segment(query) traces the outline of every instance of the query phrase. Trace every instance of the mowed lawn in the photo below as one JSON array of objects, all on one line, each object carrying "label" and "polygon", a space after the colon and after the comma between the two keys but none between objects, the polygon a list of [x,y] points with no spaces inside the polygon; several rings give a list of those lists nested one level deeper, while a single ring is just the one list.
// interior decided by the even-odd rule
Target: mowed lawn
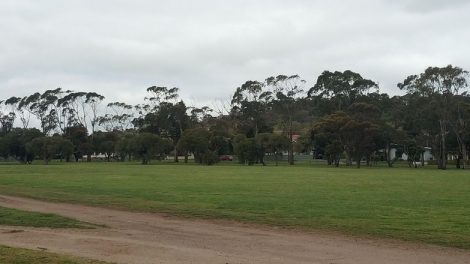
[{"label": "mowed lawn", "polygon": [[105,264],[105,262],[96,261],[83,259],[74,257],[69,257],[51,253],[46,252],[23,249],[13,248],[4,246],[0,246],[0,263],[9,264],[45,264],[43,263],[52,264]]},{"label": "mowed lawn", "polygon": [[53,214],[42,213],[25,211],[8,208],[0,207],[0,225],[13,226],[39,227],[58,228],[94,228],[98,226],[86,223],[73,219]]},{"label": "mowed lawn", "polygon": [[320,166],[268,167],[172,165],[155,165],[145,166],[134,164],[81,163],[62,165],[0,165],[0,193],[56,201],[79,203],[130,210],[167,213],[187,217],[220,218],[303,229],[337,231],[348,234],[373,236],[416,241],[470,249],[470,171],[455,170],[441,171],[429,168],[421,169],[395,168],[364,168],[359,170],[351,168],[329,168]]}]

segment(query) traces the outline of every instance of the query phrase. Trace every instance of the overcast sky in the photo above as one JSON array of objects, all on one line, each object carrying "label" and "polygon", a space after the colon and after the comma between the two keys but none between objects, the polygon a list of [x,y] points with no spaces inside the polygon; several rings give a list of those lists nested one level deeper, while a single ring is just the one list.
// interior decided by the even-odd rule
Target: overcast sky
[{"label": "overcast sky", "polygon": [[1,98],[26,95],[38,91],[60,87],[66,89],[99,92],[106,96],[108,101],[117,100],[137,104],[145,95],[145,89],[152,85],[180,87],[183,97],[193,103],[208,103],[215,99],[228,98],[238,86],[247,80],[262,80],[271,75],[284,74],[300,74],[311,86],[323,70],[352,70],[380,83],[382,92],[399,93],[396,84],[408,75],[419,73],[428,66],[458,65],[470,71],[470,0],[358,0],[354,1],[334,0],[325,1],[307,0],[272,0],[266,1],[244,0],[154,1],[148,0],[0,0],[0,86]]}]

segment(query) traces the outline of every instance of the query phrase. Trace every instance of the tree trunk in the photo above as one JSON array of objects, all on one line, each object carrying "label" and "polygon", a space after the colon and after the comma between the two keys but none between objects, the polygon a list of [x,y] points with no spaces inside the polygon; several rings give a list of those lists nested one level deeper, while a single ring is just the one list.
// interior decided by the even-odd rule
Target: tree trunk
[{"label": "tree trunk", "polygon": [[346,153],[347,157],[346,161],[346,165],[348,166],[352,166],[352,155],[350,155],[347,151]]},{"label": "tree trunk", "polygon": [[178,157],[178,153],[176,144],[175,143],[174,150],[174,162],[177,163],[179,162]]},{"label": "tree trunk", "polygon": [[289,118],[289,137],[290,143],[289,141],[288,159],[289,165],[294,165],[294,150],[293,137],[293,133],[292,128],[293,126],[291,118]]},{"label": "tree trunk", "polygon": [[43,156],[45,165],[48,165],[49,161],[47,153],[48,151],[46,146],[44,146]]},{"label": "tree trunk", "polygon": [[462,157],[463,161],[462,164],[462,168],[465,169],[467,168],[468,155],[467,153],[466,146],[465,142],[462,142],[461,147]]},{"label": "tree trunk", "polygon": [[440,120],[440,139],[441,149],[440,147],[441,164],[440,169],[445,170],[446,170],[447,166],[447,157],[446,142],[445,133],[446,131],[444,121]]},{"label": "tree trunk", "polygon": [[333,164],[333,160],[332,155],[329,155],[327,158],[327,162],[328,166],[334,165]]},{"label": "tree trunk", "polygon": [[[459,155],[458,159],[459,163],[459,167],[458,168],[466,169],[467,162],[468,158],[466,147],[466,144],[462,139],[459,134],[456,133],[457,140],[459,145]],[[462,160],[462,163],[460,163],[460,160]]]},{"label": "tree trunk", "polygon": [[289,165],[294,165],[294,153],[293,144],[292,139],[293,141],[293,136],[291,132],[289,137],[290,139],[290,141],[288,155],[288,159]]},{"label": "tree trunk", "polygon": [[392,158],[390,156],[391,148],[389,143],[387,143],[385,147],[384,152],[387,164],[389,168],[392,168],[393,166]]},{"label": "tree trunk", "polygon": [[340,163],[340,156],[337,156],[335,159],[335,166],[338,167],[339,167]]}]

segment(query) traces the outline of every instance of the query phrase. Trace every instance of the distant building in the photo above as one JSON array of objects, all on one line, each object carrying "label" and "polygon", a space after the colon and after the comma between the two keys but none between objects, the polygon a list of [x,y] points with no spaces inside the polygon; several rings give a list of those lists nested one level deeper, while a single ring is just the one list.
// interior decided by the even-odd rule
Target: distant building
[{"label": "distant building", "polygon": [[[400,156],[402,157],[397,157],[397,152],[399,151],[395,148],[392,148],[389,153],[390,157],[391,160],[396,159],[396,158],[404,160],[408,160],[408,156],[404,153]],[[432,152],[432,148],[426,147],[425,146],[425,150],[423,154],[423,160],[425,161],[429,161],[434,160],[434,158]]]},{"label": "distant building", "polygon": [[293,143],[297,143],[301,137],[301,135],[295,134],[293,134],[292,137],[292,141]]}]

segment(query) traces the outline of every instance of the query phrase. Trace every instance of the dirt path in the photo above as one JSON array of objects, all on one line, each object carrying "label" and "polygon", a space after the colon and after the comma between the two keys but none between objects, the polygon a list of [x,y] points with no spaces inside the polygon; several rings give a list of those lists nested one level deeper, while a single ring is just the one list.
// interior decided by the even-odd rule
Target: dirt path
[{"label": "dirt path", "polygon": [[[0,244],[31,249],[44,248],[52,252],[60,253],[119,263],[136,263],[140,264],[151,263],[215,263],[219,264],[234,263],[366,263],[454,263],[470,263],[470,252],[444,248],[378,240],[356,239],[338,235],[307,233],[246,226],[237,223],[179,219],[152,214],[128,212],[77,205],[52,203],[0,195],[0,206],[40,212],[54,213],[97,224],[104,224],[109,227],[90,230],[58,230],[10,227],[0,227]],[[23,230],[20,232],[11,232],[15,230]]]}]

